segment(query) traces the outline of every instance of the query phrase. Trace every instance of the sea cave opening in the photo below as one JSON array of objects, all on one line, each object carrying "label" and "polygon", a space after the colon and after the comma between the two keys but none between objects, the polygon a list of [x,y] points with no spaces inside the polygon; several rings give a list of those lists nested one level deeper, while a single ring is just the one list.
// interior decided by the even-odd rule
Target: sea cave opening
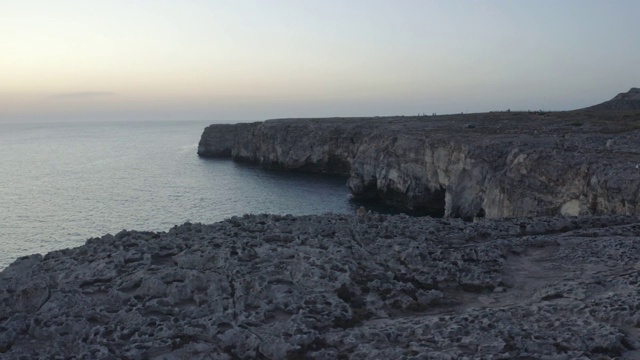
[{"label": "sea cave opening", "polygon": [[[421,200],[412,199],[405,194],[397,192],[387,192],[383,194],[375,194],[378,196],[362,196],[351,200],[356,207],[362,206],[371,211],[376,213],[387,214],[404,214],[418,217],[427,216],[439,218],[444,217],[446,200],[445,199],[446,191],[444,186],[431,192]],[[376,188],[368,188],[367,194],[375,193]]]},{"label": "sea cave opening", "polygon": [[430,193],[427,199],[419,204],[414,205],[412,210],[415,214],[411,215],[420,216],[428,216],[440,218],[444,217],[445,213],[446,197],[446,190],[443,186]]}]

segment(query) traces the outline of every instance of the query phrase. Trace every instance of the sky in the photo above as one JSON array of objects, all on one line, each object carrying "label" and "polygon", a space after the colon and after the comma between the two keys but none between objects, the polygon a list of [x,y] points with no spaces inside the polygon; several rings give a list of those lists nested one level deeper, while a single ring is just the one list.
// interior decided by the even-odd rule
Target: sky
[{"label": "sky", "polygon": [[285,117],[304,117],[438,114],[503,110],[569,110],[597,104],[640,84],[640,20],[640,1],[634,0],[444,0],[440,1],[418,0],[109,0],[0,0],[0,122],[123,120],[209,120],[213,122],[251,121]]}]

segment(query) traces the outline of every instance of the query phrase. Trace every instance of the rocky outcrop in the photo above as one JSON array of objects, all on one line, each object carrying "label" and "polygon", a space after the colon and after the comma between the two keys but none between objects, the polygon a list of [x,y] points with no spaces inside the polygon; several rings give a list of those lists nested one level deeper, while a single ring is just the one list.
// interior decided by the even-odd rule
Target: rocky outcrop
[{"label": "rocky outcrop", "polygon": [[270,168],[337,173],[349,176],[348,185],[355,198],[372,199],[404,209],[467,219],[478,217],[503,217],[549,215],[640,214],[640,113],[591,111],[581,111],[548,113],[510,112],[440,116],[377,118],[292,119],[237,125],[212,125],[204,131],[198,152],[202,156],[229,154],[236,161],[249,161]]},{"label": "rocky outcrop", "polygon": [[228,155],[239,161],[258,163],[265,167],[281,169],[333,173],[348,176],[350,167],[349,160],[356,155],[356,146],[369,131],[361,122],[367,122],[366,119],[358,119],[353,123],[346,122],[342,119],[284,119],[248,124],[214,124],[206,128],[199,143],[198,154],[203,157]]},{"label": "rocky outcrop", "polygon": [[640,88],[631,88],[628,92],[619,94],[612,99],[603,103],[593,106],[587,109],[595,110],[614,111],[618,111],[625,110],[623,111],[634,110],[640,110]]},{"label": "rocky outcrop", "polygon": [[248,126],[244,124],[238,124],[234,125],[228,124],[218,124],[206,128],[201,138],[198,149],[198,154],[207,157],[227,157],[231,156],[231,149],[234,145],[238,132],[243,130]]},{"label": "rocky outcrop", "polygon": [[265,215],[236,217],[213,225],[185,224],[162,233],[126,231],[88,240],[84,246],[19,259],[0,273],[0,357],[8,359],[213,359],[576,359],[637,359],[640,354],[640,301],[637,294],[640,277],[640,223],[633,217],[503,219],[466,223],[458,219],[417,218],[368,214],[363,216],[334,215],[298,217]]}]

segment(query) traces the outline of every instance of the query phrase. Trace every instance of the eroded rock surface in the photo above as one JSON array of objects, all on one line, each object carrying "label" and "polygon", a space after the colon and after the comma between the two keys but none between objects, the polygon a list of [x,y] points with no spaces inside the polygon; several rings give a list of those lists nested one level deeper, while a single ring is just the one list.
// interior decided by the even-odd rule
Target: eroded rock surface
[{"label": "eroded rock surface", "polygon": [[404,209],[460,218],[571,215],[640,214],[640,111],[594,111],[584,110],[569,112],[504,112],[461,115],[381,118],[285,119],[249,124],[227,125],[212,125],[205,129],[200,143],[199,154],[205,156],[229,154],[235,160],[257,163],[270,168],[339,173],[349,176],[348,186],[356,198],[372,199]]},{"label": "eroded rock surface", "polygon": [[404,216],[366,215],[286,216],[261,215],[232,218],[212,225],[184,224],[164,233],[126,231],[88,240],[85,246],[19,259],[0,274],[0,358],[59,359],[356,359],[638,359],[640,352],[640,222],[635,217],[534,218],[506,219],[465,223],[458,219],[413,218]]}]

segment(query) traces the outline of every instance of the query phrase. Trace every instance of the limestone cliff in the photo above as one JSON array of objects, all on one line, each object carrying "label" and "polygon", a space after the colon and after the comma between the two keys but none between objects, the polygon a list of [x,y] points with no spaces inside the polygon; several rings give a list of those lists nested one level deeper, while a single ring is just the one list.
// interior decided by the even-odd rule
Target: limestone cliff
[{"label": "limestone cliff", "polygon": [[212,125],[205,129],[197,152],[202,156],[229,156],[238,161],[248,161],[270,168],[336,173],[349,175],[348,186],[356,198],[375,199],[404,209],[438,211],[446,216],[463,218],[529,216],[537,215],[640,214],[640,113],[632,111],[584,111],[546,113],[510,112],[439,116],[270,120],[252,124]]}]

